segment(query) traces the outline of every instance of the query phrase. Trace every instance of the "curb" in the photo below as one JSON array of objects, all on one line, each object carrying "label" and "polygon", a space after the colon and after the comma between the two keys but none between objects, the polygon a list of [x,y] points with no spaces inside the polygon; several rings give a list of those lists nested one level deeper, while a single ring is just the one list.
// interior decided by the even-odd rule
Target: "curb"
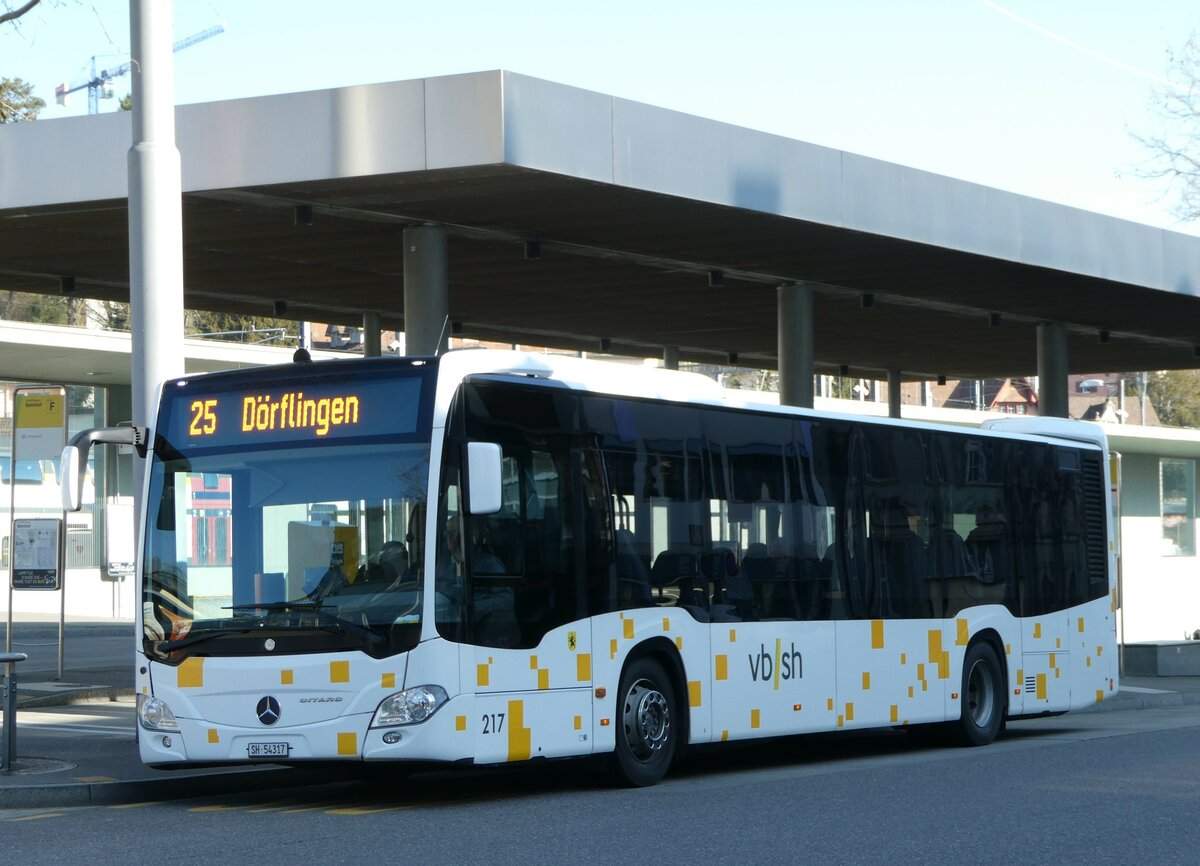
[{"label": "curb", "polygon": [[76,689],[55,693],[39,694],[35,692],[28,693],[29,697],[22,697],[19,681],[17,687],[17,710],[63,706],[90,699],[103,698],[113,700],[123,697],[133,696],[135,692],[132,687],[119,687],[99,686]]},{"label": "curb", "polygon": [[1200,704],[1200,693],[1188,693],[1168,691],[1156,693],[1121,691],[1116,697],[1080,710],[1074,710],[1073,713],[1086,713],[1173,708]]},{"label": "curb", "polygon": [[241,793],[314,784],[318,781],[317,774],[310,770],[301,770],[285,767],[271,767],[178,776],[164,779],[147,779],[104,782],[51,784],[7,787],[0,784],[0,809],[118,805],[145,801],[193,798],[221,794]]}]

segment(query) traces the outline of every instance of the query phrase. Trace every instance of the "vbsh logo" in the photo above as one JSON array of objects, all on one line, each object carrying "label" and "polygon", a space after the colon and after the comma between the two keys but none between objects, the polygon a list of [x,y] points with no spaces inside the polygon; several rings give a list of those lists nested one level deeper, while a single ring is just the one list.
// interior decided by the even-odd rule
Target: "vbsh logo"
[{"label": "vbsh logo", "polygon": [[778,689],[780,680],[798,679],[802,677],[802,654],[795,648],[794,641],[790,645],[790,649],[786,652],[782,651],[781,639],[776,639],[773,656],[767,652],[766,644],[760,644],[760,651],[757,655],[752,653],[748,657],[752,681],[773,682],[773,689]]}]

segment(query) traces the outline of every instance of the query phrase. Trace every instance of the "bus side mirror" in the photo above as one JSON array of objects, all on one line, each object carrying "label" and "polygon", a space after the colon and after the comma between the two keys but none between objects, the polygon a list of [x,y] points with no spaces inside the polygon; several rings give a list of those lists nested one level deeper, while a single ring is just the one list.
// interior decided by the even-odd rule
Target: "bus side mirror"
[{"label": "bus side mirror", "polygon": [[63,510],[70,512],[79,511],[82,506],[82,494],[86,462],[83,450],[73,445],[67,445],[63,450],[60,461],[60,473]]},{"label": "bus side mirror", "polygon": [[493,514],[500,510],[502,502],[502,452],[500,446],[494,443],[472,442],[467,444],[468,470],[468,496],[469,512],[474,515]]},{"label": "bus side mirror", "polygon": [[61,483],[63,510],[70,512],[79,511],[82,506],[83,491],[88,453],[92,444],[98,442],[133,445],[141,456],[145,456],[147,428],[142,427],[124,426],[109,428],[91,428],[74,435],[61,454],[59,475]]}]

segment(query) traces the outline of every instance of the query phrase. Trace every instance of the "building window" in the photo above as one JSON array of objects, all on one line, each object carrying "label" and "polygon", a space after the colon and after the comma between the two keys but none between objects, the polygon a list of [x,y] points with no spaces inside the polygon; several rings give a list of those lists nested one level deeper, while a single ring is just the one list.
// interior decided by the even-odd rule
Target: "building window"
[{"label": "building window", "polygon": [[1165,555],[1178,556],[1195,556],[1194,520],[1195,510],[1194,502],[1195,492],[1195,460],[1162,458],[1160,462],[1160,499]]}]

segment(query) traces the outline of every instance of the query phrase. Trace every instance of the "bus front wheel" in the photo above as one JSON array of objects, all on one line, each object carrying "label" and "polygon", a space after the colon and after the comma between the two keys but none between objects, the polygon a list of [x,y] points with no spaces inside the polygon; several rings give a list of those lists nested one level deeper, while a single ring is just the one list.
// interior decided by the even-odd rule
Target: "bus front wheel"
[{"label": "bus front wheel", "polygon": [[987,745],[995,739],[1001,729],[1004,717],[1006,692],[999,661],[991,645],[982,641],[974,644],[969,648],[964,659],[961,698],[961,713],[957,729],[958,738],[964,745],[973,746]]},{"label": "bus front wheel", "polygon": [[674,757],[679,731],[675,697],[670,680],[660,664],[648,657],[633,662],[624,672],[618,696],[616,742],[616,749],[612,761],[612,769],[617,782],[637,787],[653,785],[663,778]]}]

